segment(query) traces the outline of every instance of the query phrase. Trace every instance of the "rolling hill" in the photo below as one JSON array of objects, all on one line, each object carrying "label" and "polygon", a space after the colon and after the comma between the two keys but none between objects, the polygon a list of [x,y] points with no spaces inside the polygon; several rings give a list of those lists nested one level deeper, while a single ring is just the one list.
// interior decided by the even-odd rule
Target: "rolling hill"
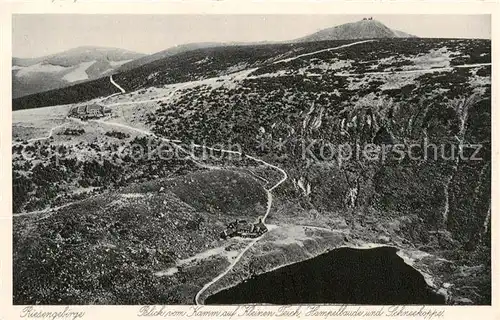
[{"label": "rolling hill", "polygon": [[97,47],[85,46],[72,49],[59,53],[47,56],[36,58],[12,58],[13,99],[19,97],[31,94],[64,87],[72,84],[99,78],[112,72],[117,68],[125,63],[143,56],[143,54],[115,48]]},{"label": "rolling hill", "polygon": [[[93,80],[112,73],[122,73],[157,62],[162,63],[166,58],[193,51],[217,48],[268,45],[274,45],[269,42],[252,43],[230,42],[226,43],[216,42],[185,43],[153,54],[146,55],[121,49],[85,46],[72,49],[56,54],[43,57],[26,59],[14,57],[12,63],[13,99],[32,94],[65,87],[70,85]],[[290,43],[323,41],[328,40],[347,40],[381,38],[406,38],[415,36],[396,30],[392,30],[377,20],[363,20],[357,22],[345,24],[321,30],[310,35],[297,39],[273,44],[277,46]]]},{"label": "rolling hill", "polygon": [[356,22],[343,24],[341,25],[321,30],[317,32],[295,40],[297,42],[305,42],[329,40],[365,39],[380,38],[410,38],[414,36],[401,31],[390,29],[382,23],[376,20],[362,20]]}]

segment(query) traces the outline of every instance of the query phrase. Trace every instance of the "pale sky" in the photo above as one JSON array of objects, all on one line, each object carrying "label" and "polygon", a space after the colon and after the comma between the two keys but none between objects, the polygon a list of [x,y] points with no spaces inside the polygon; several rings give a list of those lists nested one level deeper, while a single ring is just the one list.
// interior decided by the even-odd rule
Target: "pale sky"
[{"label": "pale sky", "polygon": [[[37,57],[59,52],[80,46],[101,46],[121,48],[144,53],[154,53],[179,44],[198,42],[248,42],[289,40],[301,37],[322,29],[349,22],[355,22],[368,15],[160,15],[102,15],[36,14],[30,15],[13,15],[13,57]],[[422,37],[465,38],[491,38],[491,21],[489,15],[374,15],[373,18],[383,23],[390,28],[402,31]]]}]

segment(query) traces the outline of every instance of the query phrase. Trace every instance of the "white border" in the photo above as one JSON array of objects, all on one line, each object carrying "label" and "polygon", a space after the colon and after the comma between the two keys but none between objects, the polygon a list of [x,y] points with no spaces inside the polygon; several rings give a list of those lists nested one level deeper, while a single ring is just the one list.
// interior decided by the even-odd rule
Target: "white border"
[{"label": "white border", "polygon": [[[136,3],[112,1],[105,3],[76,1],[76,2],[55,0],[55,2],[46,1],[33,3],[5,2],[0,5],[0,19],[1,23],[0,36],[2,55],[0,62],[0,97],[1,101],[0,118],[0,179],[1,183],[0,202],[0,232],[2,245],[0,251],[0,286],[1,294],[0,319],[20,319],[22,307],[12,307],[12,271],[11,258],[12,254],[11,181],[11,71],[11,13],[26,13],[131,14],[316,14],[476,14],[492,14],[492,59],[496,62],[500,52],[498,44],[500,25],[498,21],[499,3],[495,2],[423,2],[399,2],[333,1],[329,2],[309,1],[253,1],[188,1],[184,2],[174,1]],[[495,160],[499,154],[498,141],[499,129],[494,125],[499,116],[498,111],[498,65],[493,62],[492,77],[492,136],[493,142],[492,155],[494,160],[492,170],[492,262],[492,306],[475,307],[453,306],[445,306],[445,318],[456,319],[500,319],[498,292],[499,256],[499,246],[495,244],[499,226],[496,216],[498,200],[494,195],[498,193],[498,164]],[[85,319],[113,318],[126,319],[136,319],[140,306],[71,306],[72,310],[85,310]],[[192,306],[167,306],[171,309],[181,310],[192,310]],[[44,311],[56,310],[61,312],[64,307],[42,307]],[[280,307],[258,307],[261,309],[276,310]],[[206,306],[206,310],[223,308]],[[251,319],[260,319],[264,317],[254,317]],[[228,311],[235,307],[227,307]],[[417,317],[411,319],[423,319]]]}]

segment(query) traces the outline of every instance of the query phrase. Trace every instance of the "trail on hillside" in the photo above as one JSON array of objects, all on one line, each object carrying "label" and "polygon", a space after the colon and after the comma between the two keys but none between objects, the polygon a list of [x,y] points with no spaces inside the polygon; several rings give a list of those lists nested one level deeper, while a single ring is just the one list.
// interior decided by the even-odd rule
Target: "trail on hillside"
[{"label": "trail on hillside", "polygon": [[491,66],[491,63],[478,63],[476,64],[470,64],[458,65],[446,67],[433,68],[425,69],[403,70],[395,71],[382,71],[374,72],[352,73],[344,73],[340,72],[333,74],[336,76],[341,76],[346,77],[351,76],[374,75],[388,75],[401,74],[424,73],[429,73],[445,71],[450,71],[455,69],[466,68],[470,68],[486,66]]},{"label": "trail on hillside", "polygon": [[33,215],[46,213],[50,213],[69,206],[78,202],[72,202],[63,205],[51,208],[47,208],[45,209],[28,212],[20,213],[14,213],[13,216],[16,217],[28,216]]},{"label": "trail on hillside", "polygon": [[288,62],[304,57],[319,54],[319,53],[331,51],[340,49],[364,43],[376,41],[377,40],[372,39],[370,40],[365,40],[339,46],[320,50],[308,53],[306,53],[293,57],[283,59],[273,62],[273,64],[283,63],[284,62]]},{"label": "trail on hillside", "polygon": [[[207,168],[207,165],[201,163],[197,161],[196,156],[184,148],[180,145],[181,141],[161,137],[149,131],[142,129],[133,127],[125,124],[110,122],[103,120],[92,120],[105,125],[117,126],[142,133],[148,136],[152,136],[169,143],[178,149],[188,154],[193,161],[200,166]],[[244,255],[263,235],[252,240],[240,253],[225,270],[216,277],[202,287],[202,288],[196,295],[194,300],[197,305],[201,305],[200,299],[201,295],[210,287],[232,270]],[[267,196],[267,208],[265,214],[262,219],[263,224],[270,213],[272,207],[273,197],[271,191],[283,183],[288,177],[286,171],[279,167],[269,163],[263,160],[244,153],[245,157],[260,163],[271,168],[279,171],[283,176],[280,180],[269,189],[265,189]],[[242,152],[230,150],[215,148],[197,144],[192,144],[195,147],[205,148],[214,151],[235,154],[242,156]],[[179,90],[185,87],[185,85],[177,88],[170,93],[167,97],[163,97],[162,99],[170,99]],[[209,169],[220,169],[220,167],[208,166]],[[141,101],[134,102],[128,104],[141,103]]]},{"label": "trail on hillside", "polygon": [[[116,126],[139,132],[146,135],[155,137],[165,142],[171,143],[175,147],[189,155],[196,164],[202,167],[210,169],[221,169],[220,167],[210,166],[199,162],[193,154],[178,144],[180,140],[173,140],[161,137],[149,131],[129,126],[124,124],[104,121],[105,120],[92,120],[105,125]],[[269,189],[265,189],[267,196],[267,208],[265,214],[262,219],[263,224],[270,213],[272,207],[273,197],[271,191],[273,190],[287,180],[288,176],[285,170],[277,166],[271,164],[261,159],[245,154],[243,155],[249,159],[250,159],[281,172],[283,176],[280,180]],[[241,252],[223,272],[206,284],[203,287],[195,296],[195,303],[198,305],[202,304],[200,301],[200,296],[211,286],[231,271],[249,249],[260,239],[265,235],[261,235],[261,236],[252,240]],[[200,147],[215,151],[236,154],[242,156],[242,153],[238,151],[229,150],[214,148],[197,144],[194,144],[195,147]]]},{"label": "trail on hillside", "polygon": [[110,82],[122,92],[120,93],[126,93],[126,91],[119,85],[113,80],[113,76],[111,74],[110,78]]},{"label": "trail on hillside", "polygon": [[[26,141],[29,143],[44,140],[50,139],[53,135],[55,130],[64,126],[65,126],[65,123],[61,124],[51,128],[47,136],[37,137],[39,138],[33,138]],[[17,146],[23,144],[23,142],[19,142],[12,144],[12,146]]]}]

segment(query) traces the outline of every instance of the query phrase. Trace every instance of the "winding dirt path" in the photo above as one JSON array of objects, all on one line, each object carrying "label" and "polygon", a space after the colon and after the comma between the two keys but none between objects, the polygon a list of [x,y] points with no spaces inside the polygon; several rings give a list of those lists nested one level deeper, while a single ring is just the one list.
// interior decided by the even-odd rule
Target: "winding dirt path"
[{"label": "winding dirt path", "polygon": [[113,76],[111,74],[110,78],[110,82],[122,92],[120,93],[126,93],[126,91],[119,85],[113,80]]},{"label": "winding dirt path", "polygon": [[[161,137],[149,131],[120,123],[111,122],[103,120],[91,120],[95,122],[106,125],[116,126],[138,132],[148,136],[153,136],[165,142],[168,142],[189,155],[192,160],[200,166],[207,167],[207,165],[198,162],[193,154],[178,144],[182,141]],[[272,207],[273,197],[271,191],[273,190],[287,180],[288,176],[285,170],[277,166],[255,157],[244,153],[244,156],[249,159],[253,160],[273,169],[277,170],[282,174],[282,178],[270,188],[265,190],[267,194],[267,207],[266,212],[262,219],[263,224],[270,213]],[[209,282],[204,285],[200,291],[196,295],[194,300],[197,305],[203,304],[199,301],[201,296],[206,290],[232,270],[244,255],[263,235],[252,240],[238,255],[225,270]],[[214,151],[235,154],[242,156],[243,154],[238,151],[214,148],[197,144],[193,144],[193,146],[208,149]],[[160,98],[163,100],[169,99],[179,90],[188,85],[188,84],[175,89],[166,97]],[[127,104],[136,104],[153,101],[151,100],[147,100],[145,101],[138,101],[126,103]],[[111,76],[109,80],[119,88],[122,88],[113,82]],[[214,169],[214,166],[208,166],[209,169]],[[124,105],[119,103],[114,105]],[[221,168],[215,167],[216,170]]]},{"label": "winding dirt path", "polygon": [[54,211],[56,211],[63,208],[76,203],[77,202],[73,202],[63,205],[51,208],[47,208],[42,210],[38,210],[29,212],[19,213],[14,213],[13,216],[16,217],[28,216],[33,215],[46,213],[50,213]]},{"label": "winding dirt path", "polygon": [[[33,142],[50,139],[53,135],[55,130],[59,128],[64,127],[66,123],[62,123],[64,124],[61,124],[51,128],[49,131],[48,135],[46,136],[35,138],[33,138],[26,141],[28,142]],[[22,144],[24,142],[19,142],[12,144],[12,146],[17,146]]]},{"label": "winding dirt path", "polygon": [[[194,162],[203,167],[211,169],[221,169],[218,167],[208,166],[197,161],[195,156],[187,150],[178,144],[180,140],[173,140],[161,137],[149,131],[129,126],[124,124],[105,121],[103,120],[93,120],[94,121],[106,125],[116,126],[139,132],[146,135],[155,137],[162,140],[162,141],[170,143],[176,147],[189,155]],[[195,303],[198,305],[202,304],[200,300],[201,295],[210,287],[231,271],[249,249],[260,239],[265,235],[261,235],[261,236],[252,240],[240,253],[223,272],[202,287],[202,289],[195,295]],[[263,224],[272,209],[273,196],[271,192],[273,190],[287,180],[288,176],[285,170],[279,167],[269,163],[261,159],[246,154],[243,156],[276,170],[280,171],[283,176],[279,181],[270,188],[265,190],[267,194],[267,207],[266,212],[262,219]],[[210,150],[235,154],[242,155],[242,153],[237,151],[214,148],[196,144],[195,147],[203,147]]]}]

